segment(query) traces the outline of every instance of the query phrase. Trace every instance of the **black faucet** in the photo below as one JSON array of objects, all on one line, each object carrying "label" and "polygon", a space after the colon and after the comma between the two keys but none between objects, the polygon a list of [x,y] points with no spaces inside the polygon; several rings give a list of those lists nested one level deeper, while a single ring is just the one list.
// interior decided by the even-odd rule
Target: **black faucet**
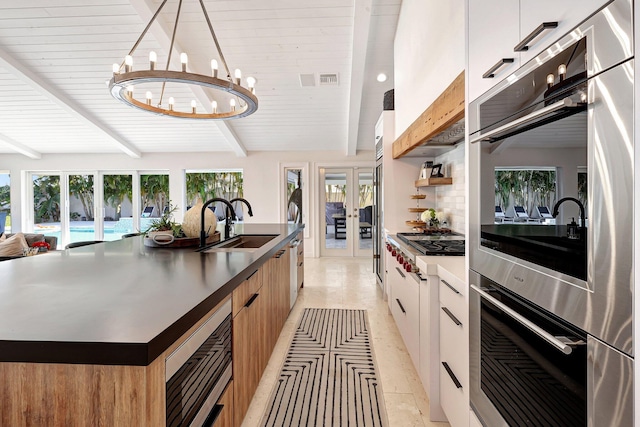
[{"label": "black faucet", "polygon": [[572,201],[576,203],[579,207],[580,211],[581,227],[584,228],[586,224],[586,218],[584,205],[577,199],[572,197],[566,197],[561,199],[555,204],[552,215],[555,219],[559,212],[559,206],[566,201]]},{"label": "black faucet", "polygon": [[[202,248],[206,246],[206,241],[207,233],[204,228],[205,228],[205,210],[211,203],[216,202],[222,202],[226,204],[231,213],[232,217],[236,217],[235,211],[232,206],[230,202],[225,199],[221,198],[213,198],[204,202],[201,212],[201,224],[200,239],[200,243],[199,247]],[[230,219],[228,215],[225,221],[225,225],[224,240],[229,238],[230,223]]]},{"label": "black faucet", "polygon": [[251,205],[250,204],[247,200],[243,198],[238,197],[233,199],[232,199],[228,202],[233,203],[239,201],[244,203],[248,208],[248,214],[251,218],[253,216],[252,209]]}]

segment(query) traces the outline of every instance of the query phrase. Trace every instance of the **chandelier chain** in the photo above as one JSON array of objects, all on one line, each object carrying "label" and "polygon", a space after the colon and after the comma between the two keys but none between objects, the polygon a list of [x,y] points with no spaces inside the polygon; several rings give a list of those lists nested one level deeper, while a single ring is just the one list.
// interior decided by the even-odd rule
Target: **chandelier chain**
[{"label": "chandelier chain", "polygon": [[207,23],[211,34],[219,54],[221,61],[225,68],[227,73],[227,78],[231,81],[231,75],[230,71],[223,54],[209,17],[203,2],[203,0],[199,0],[205,17]]},{"label": "chandelier chain", "polygon": [[129,55],[133,55],[133,54],[141,41],[144,37],[153,23],[154,22],[164,6],[168,0],[164,0],[158,9],[150,20],[138,39],[130,50]]},{"label": "chandelier chain", "polygon": [[[168,53],[168,56],[165,70],[168,72],[169,68],[176,36],[179,19],[181,11],[182,0],[180,0],[178,5],[175,22],[172,34],[172,36]],[[159,101],[159,105],[162,105],[162,102],[166,86],[166,82],[162,82],[161,91]]]}]

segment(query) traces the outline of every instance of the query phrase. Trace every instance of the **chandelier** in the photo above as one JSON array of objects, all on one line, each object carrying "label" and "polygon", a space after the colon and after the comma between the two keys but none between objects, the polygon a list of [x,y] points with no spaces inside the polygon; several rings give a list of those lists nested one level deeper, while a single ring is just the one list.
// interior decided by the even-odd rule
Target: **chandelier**
[{"label": "chandelier", "polygon": [[[165,70],[156,70],[157,54],[153,51],[149,52],[148,69],[135,71],[133,61],[134,52],[167,2],[163,1],[122,63],[113,63],[113,76],[109,83],[109,90],[114,98],[132,107],[151,113],[173,117],[191,119],[225,120],[248,116],[257,110],[258,102],[255,92],[256,79],[252,77],[245,78],[246,87],[242,86],[242,77],[240,69],[236,69],[233,78],[225,60],[204,4],[203,0],[199,0],[208,28],[218,52],[218,57],[224,68],[226,79],[218,77],[218,60],[211,59],[211,75],[199,74],[189,70],[187,53],[180,53],[181,70],[170,70],[171,61],[182,4],[182,0],[178,3]],[[179,90],[193,86],[195,85],[214,90],[216,94],[225,94],[224,99],[228,98],[228,107],[218,107],[218,100],[211,100],[210,104],[199,110],[197,102],[192,99],[188,108],[177,106],[173,97],[167,96],[168,86]],[[157,104],[153,102],[154,92],[159,95]]]}]

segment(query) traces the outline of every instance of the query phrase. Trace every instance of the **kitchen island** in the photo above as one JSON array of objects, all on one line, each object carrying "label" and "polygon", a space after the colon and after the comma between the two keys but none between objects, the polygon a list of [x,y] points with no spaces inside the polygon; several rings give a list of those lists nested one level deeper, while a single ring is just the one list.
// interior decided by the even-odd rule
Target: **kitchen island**
[{"label": "kitchen island", "polygon": [[289,242],[297,236],[304,225],[292,224],[238,224],[236,234],[275,235],[273,239],[256,249],[197,253],[196,248],[151,248],[144,245],[144,237],[135,237],[5,262],[0,265],[0,372],[4,381],[0,384],[1,424],[92,425],[164,425],[164,356],[204,321],[214,309],[229,299],[236,289],[250,280],[268,281],[269,271],[256,275],[277,254],[288,253]]}]

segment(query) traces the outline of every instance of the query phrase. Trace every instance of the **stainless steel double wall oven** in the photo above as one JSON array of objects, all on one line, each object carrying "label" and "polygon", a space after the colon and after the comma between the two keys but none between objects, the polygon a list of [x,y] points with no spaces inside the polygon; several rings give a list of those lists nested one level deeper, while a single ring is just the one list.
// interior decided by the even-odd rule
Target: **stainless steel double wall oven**
[{"label": "stainless steel double wall oven", "polygon": [[[633,345],[632,341],[633,267],[633,198],[634,157],[633,88],[634,75],[632,1],[615,0],[469,105],[470,149],[470,175],[480,177],[470,190],[470,346],[470,395],[473,409],[486,426],[513,425],[633,425]],[[544,171],[555,183],[543,189],[533,178],[521,182],[520,194],[501,197],[497,175],[518,171]],[[555,211],[555,221],[548,218],[524,218],[513,214],[513,205],[525,205],[525,210]],[[509,204],[505,215],[496,216],[496,206]]]}]

